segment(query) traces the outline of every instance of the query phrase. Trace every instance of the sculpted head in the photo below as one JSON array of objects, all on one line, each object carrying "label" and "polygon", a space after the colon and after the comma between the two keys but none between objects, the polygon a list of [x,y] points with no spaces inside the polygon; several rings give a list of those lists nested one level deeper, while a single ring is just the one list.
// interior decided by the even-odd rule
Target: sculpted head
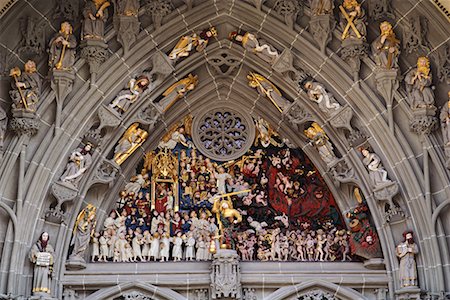
[{"label": "sculpted head", "polygon": [[66,22],[61,23],[61,26],[60,33],[63,33],[67,35],[72,34],[73,30],[73,29],[70,23],[66,21]]},{"label": "sculpted head", "polygon": [[24,68],[25,72],[28,73],[35,73],[37,69],[36,67],[36,63],[34,61],[30,60],[29,60],[25,63]]},{"label": "sculpted head", "polygon": [[393,32],[392,26],[389,22],[385,21],[381,23],[380,26],[381,35],[391,35]]}]

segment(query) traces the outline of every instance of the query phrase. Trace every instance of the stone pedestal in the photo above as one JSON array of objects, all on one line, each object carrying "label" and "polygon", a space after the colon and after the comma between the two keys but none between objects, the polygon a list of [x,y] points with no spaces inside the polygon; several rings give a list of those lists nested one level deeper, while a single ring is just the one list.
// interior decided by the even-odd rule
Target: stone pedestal
[{"label": "stone pedestal", "polygon": [[367,55],[368,51],[368,45],[361,39],[354,39],[348,38],[342,41],[342,48],[340,52],[340,55],[343,60],[347,62],[351,68],[355,82],[359,80],[359,74],[361,63],[361,59]]},{"label": "stone pedestal", "polygon": [[65,221],[66,214],[62,209],[62,204],[66,202],[71,201],[76,198],[78,194],[78,190],[71,184],[58,181],[53,183],[51,187],[51,192],[55,197],[57,201],[56,206],[47,210],[45,214],[45,220],[56,223],[60,223]]},{"label": "stone pedestal", "polygon": [[235,250],[223,249],[219,249],[215,255],[211,264],[211,299],[242,299],[242,293],[240,269],[239,260],[239,256]]},{"label": "stone pedestal", "polygon": [[364,267],[368,269],[375,270],[384,270],[385,268],[384,258],[371,258],[371,259],[365,260],[364,263]]},{"label": "stone pedestal", "polygon": [[117,38],[118,42],[122,45],[125,55],[131,46],[136,40],[136,38],[139,32],[140,23],[138,19],[137,15],[132,15],[128,16],[124,15],[115,15],[113,19],[113,23],[115,30],[117,33]]},{"label": "stone pedestal", "polygon": [[394,132],[394,126],[393,115],[392,110],[393,98],[395,91],[399,88],[398,73],[398,69],[387,69],[377,68],[374,70],[375,76],[376,87],[378,91],[383,97],[386,103],[388,114],[388,120],[389,126],[392,132]]},{"label": "stone pedestal", "polygon": [[120,125],[122,118],[120,114],[116,111],[110,107],[106,105],[102,105],[99,109],[98,112],[98,116],[100,120],[100,124],[98,128],[98,130],[100,130],[105,127],[112,127],[114,128]]},{"label": "stone pedestal", "polygon": [[85,40],[82,40],[80,44],[81,50],[80,56],[85,59],[89,66],[91,77],[91,86],[96,83],[96,76],[101,65],[106,59],[108,56],[108,50],[107,52],[108,45],[104,41],[100,40],[94,40],[89,39]]},{"label": "stone pedestal", "polygon": [[33,295],[29,298],[27,299],[32,300],[58,300],[58,299],[51,296],[50,294],[46,293],[38,292],[40,293],[33,293]]},{"label": "stone pedestal", "polygon": [[55,92],[56,96],[57,110],[56,109],[55,127],[57,132],[61,126],[61,114],[63,106],[64,101],[67,96],[72,90],[73,82],[75,78],[75,74],[71,71],[65,70],[53,70],[51,73],[51,89]]},{"label": "stone pedestal", "polygon": [[342,108],[330,117],[330,124],[335,128],[342,128],[346,129],[350,132],[353,130],[351,126],[351,121],[353,116],[353,112],[351,108],[351,107],[347,106]]},{"label": "stone pedestal", "polygon": [[10,126],[13,131],[19,136],[23,135],[27,135],[30,137],[36,134],[39,128],[39,122],[36,116],[35,112],[26,110],[18,109],[12,109],[12,118],[10,121]]},{"label": "stone pedestal", "polygon": [[79,270],[84,269],[86,268],[87,264],[84,258],[81,257],[76,255],[71,255],[68,260],[67,260],[65,265],[67,270]]}]

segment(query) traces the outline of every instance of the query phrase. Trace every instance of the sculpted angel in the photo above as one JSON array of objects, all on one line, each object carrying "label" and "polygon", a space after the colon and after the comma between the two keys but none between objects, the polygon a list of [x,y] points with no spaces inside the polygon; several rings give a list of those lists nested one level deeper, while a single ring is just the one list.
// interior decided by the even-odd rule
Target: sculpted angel
[{"label": "sculpted angel", "polygon": [[330,116],[337,112],[341,107],[339,103],[337,102],[332,94],[327,92],[323,85],[317,82],[307,81],[304,86],[307,91],[307,94],[310,100],[317,103],[321,111],[325,113]]},{"label": "sculpted angel", "polygon": [[253,72],[250,72],[247,78],[249,81],[249,86],[256,89],[260,95],[265,97],[269,99],[276,108],[281,112],[290,106],[290,102],[283,97],[281,93],[275,85],[267,79],[261,75]]},{"label": "sculpted angel", "polygon": [[189,56],[191,51],[195,48],[197,52],[203,51],[206,47],[210,39],[217,36],[217,31],[213,26],[211,28],[204,30],[199,34],[194,33],[191,35],[182,37],[173,49],[168,56],[170,60],[176,60],[180,58]]},{"label": "sculpted angel", "polygon": [[255,122],[256,127],[257,131],[257,135],[255,139],[255,145],[261,144],[265,149],[271,145],[278,147],[282,147],[283,143],[278,142],[277,139],[279,137],[277,132],[274,130],[272,128],[268,122],[261,118],[258,118]]},{"label": "sculpted angel", "polygon": [[92,144],[88,143],[82,148],[78,148],[72,152],[70,156],[69,161],[64,172],[60,178],[61,182],[69,183],[75,187],[77,187],[85,171],[89,168],[92,163]]},{"label": "sculpted angel", "polygon": [[117,164],[121,165],[138,147],[144,143],[148,136],[148,132],[140,128],[139,127],[139,123],[134,123],[128,128],[119,141],[115,149],[114,154],[114,160]]},{"label": "sculpted angel", "polygon": [[129,81],[127,88],[120,91],[116,98],[108,105],[115,110],[120,114],[122,114],[126,112],[132,104],[138,100],[139,96],[143,94],[148,87],[150,83],[149,79],[146,75],[142,75],[134,79],[134,78]]},{"label": "sculpted angel", "polygon": [[194,90],[198,83],[198,76],[190,74],[186,78],[182,79],[175,83],[166,90],[163,94],[164,98],[161,99],[157,104],[163,112],[166,112],[171,106],[175,104],[175,102],[182,98],[190,91]]},{"label": "sculpted angel", "polygon": [[230,32],[229,39],[238,43],[241,44],[244,49],[255,54],[260,58],[272,65],[279,56],[278,51],[268,44],[260,44],[257,38],[254,34],[247,32]]},{"label": "sculpted angel", "polygon": [[324,131],[318,124],[314,122],[308,129],[304,131],[305,135],[309,138],[318,151],[321,157],[326,164],[330,164],[334,162],[337,158],[334,152],[333,147]]},{"label": "sculpted angel", "polygon": [[214,201],[212,212],[216,214],[216,219],[217,219],[222,240],[221,247],[225,244],[227,248],[234,248],[234,241],[232,237],[232,231],[233,225],[242,222],[242,215],[235,209],[233,207],[232,200],[228,197],[227,199],[220,197],[216,197]]}]

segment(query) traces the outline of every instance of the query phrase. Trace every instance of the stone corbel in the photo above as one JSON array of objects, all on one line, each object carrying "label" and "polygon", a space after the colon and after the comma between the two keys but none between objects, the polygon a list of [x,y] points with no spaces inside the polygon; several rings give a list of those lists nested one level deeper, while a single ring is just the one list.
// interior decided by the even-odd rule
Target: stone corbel
[{"label": "stone corbel", "polygon": [[124,54],[128,53],[128,51],[133,43],[134,43],[139,32],[140,24],[137,15],[129,15],[131,16],[123,15],[115,15],[113,19],[113,23],[115,30],[117,33],[117,41],[121,44],[123,48]]},{"label": "stone corbel", "polygon": [[45,213],[45,220],[55,223],[61,223],[66,221],[66,213],[62,209],[62,205],[67,202],[73,201],[78,195],[78,190],[72,184],[66,183],[59,181],[52,183],[51,192],[56,199],[57,203],[55,207],[48,209]]},{"label": "stone corbel", "polygon": [[29,137],[34,136],[37,132],[39,128],[39,122],[35,113],[29,111],[18,109],[11,109],[12,117],[9,124],[10,128],[15,132],[15,134],[19,136],[26,135]]},{"label": "stone corbel", "polygon": [[397,182],[390,182],[380,185],[374,187],[373,191],[375,199],[376,199],[382,204],[383,210],[388,203],[389,207],[384,213],[385,219],[389,223],[391,219],[394,215],[399,215],[403,218],[406,216],[402,209],[393,202],[393,197],[399,193],[399,188]]},{"label": "stone corbel", "polygon": [[87,184],[88,186],[92,186],[94,184],[98,183],[111,185],[116,178],[116,177],[120,170],[120,166],[112,160],[104,159],[103,160],[98,166],[95,172],[93,177]]},{"label": "stone corbel", "polygon": [[80,55],[81,57],[85,59],[89,66],[91,77],[91,86],[95,84],[97,75],[100,67],[103,62],[107,59],[108,55],[108,45],[104,42],[100,40],[92,40],[88,39],[82,41],[80,45],[82,49]]},{"label": "stone corbel", "polygon": [[355,170],[348,163],[345,159],[346,158],[339,158],[330,169],[335,183],[338,187],[342,182],[343,184],[350,183],[356,183],[358,182],[358,178],[356,176]]},{"label": "stone corbel", "polygon": [[98,130],[100,130],[105,127],[110,127],[115,128],[120,125],[121,121],[122,123],[122,118],[115,110],[111,108],[107,105],[103,105],[99,108],[97,113],[100,121],[100,126],[99,124]]},{"label": "stone corbel", "polygon": [[385,69],[377,68],[374,70],[375,76],[376,87],[378,91],[382,96],[386,102],[388,114],[388,121],[392,134],[394,131],[394,123],[392,109],[394,93],[398,88],[399,86],[398,73],[397,69]]},{"label": "stone corbel", "polygon": [[330,121],[329,119],[331,125],[335,128],[342,128],[346,129],[350,132],[354,130],[353,129],[351,125],[351,121],[353,116],[353,111],[350,106],[346,106],[339,110],[334,114],[331,116]]},{"label": "stone corbel", "polygon": [[152,57],[152,69],[149,74],[149,78],[151,79],[151,83],[149,89],[152,90],[156,87],[160,85],[175,69],[173,65],[173,62],[169,59],[167,55],[161,52],[156,52]]},{"label": "stone corbel", "polygon": [[158,121],[161,115],[161,114],[158,110],[154,105],[155,104],[151,103],[144,107],[143,107],[138,111],[137,116],[136,122],[149,126],[149,130],[151,130]]},{"label": "stone corbel", "polygon": [[325,14],[323,15],[315,15],[311,16],[309,30],[315,40],[319,46],[322,53],[325,54],[327,45],[332,39],[332,33],[335,27],[336,23],[334,17],[330,14]]},{"label": "stone corbel", "polygon": [[[272,66],[273,70],[281,74],[291,81],[293,84],[298,85],[309,76],[302,70],[297,69],[294,65],[294,57],[291,50],[286,48],[283,51],[277,59]],[[300,85],[299,88],[300,90]]]},{"label": "stone corbel", "polygon": [[57,105],[55,122],[56,134],[61,128],[61,115],[64,101],[67,96],[72,90],[73,84],[75,77],[74,72],[65,70],[53,70],[51,77],[52,78],[51,83],[51,89],[55,92],[56,96],[56,103]]},{"label": "stone corbel", "polygon": [[433,107],[417,108],[413,108],[413,118],[410,123],[410,130],[422,136],[428,135],[433,131],[437,129],[438,125],[438,120],[435,116],[436,112],[436,107],[432,106]]},{"label": "stone corbel", "polygon": [[350,67],[352,71],[355,82],[359,81],[359,75],[361,64],[362,58],[368,56],[368,45],[363,41],[359,39],[357,40],[347,39],[342,42],[342,48],[340,52],[341,57]]},{"label": "stone corbel", "polygon": [[304,109],[302,104],[300,100],[298,98],[290,107],[286,112],[286,115],[289,122],[292,125],[297,129],[312,119],[312,118],[311,114]]}]

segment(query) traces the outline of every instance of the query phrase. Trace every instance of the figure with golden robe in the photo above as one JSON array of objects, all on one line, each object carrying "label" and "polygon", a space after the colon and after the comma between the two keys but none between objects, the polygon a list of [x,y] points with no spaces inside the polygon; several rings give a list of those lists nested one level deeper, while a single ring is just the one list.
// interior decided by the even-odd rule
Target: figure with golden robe
[{"label": "figure with golden robe", "polygon": [[205,30],[204,30],[199,34],[194,33],[191,35],[182,37],[173,49],[168,55],[169,59],[175,61],[180,58],[189,56],[191,51],[195,49],[198,53],[204,50],[208,44],[210,39],[217,36],[217,31],[214,26],[210,28]]},{"label": "figure with golden robe", "polygon": [[357,0],[344,0],[342,5],[339,6],[340,12],[340,26],[343,31],[341,38],[342,40],[349,39],[354,39],[365,40],[366,34],[366,14],[364,9],[361,5]]},{"label": "figure with golden robe", "polygon": [[114,160],[117,164],[121,165],[136,149],[144,143],[148,136],[148,132],[140,128],[139,127],[139,123],[134,123],[128,128],[119,141],[115,149],[114,154]]},{"label": "figure with golden robe", "polygon": [[163,112],[165,112],[180,99],[184,97],[187,93],[195,89],[198,84],[198,76],[196,75],[189,74],[187,77],[182,79],[175,83],[171,86],[163,93],[163,97],[157,104]]},{"label": "figure with golden robe", "polygon": [[433,91],[431,87],[432,83],[432,74],[430,68],[430,63],[428,58],[423,56],[418,58],[417,63],[417,67],[408,72],[405,77],[405,83],[411,106],[412,109],[421,108],[434,107],[434,95]]}]

